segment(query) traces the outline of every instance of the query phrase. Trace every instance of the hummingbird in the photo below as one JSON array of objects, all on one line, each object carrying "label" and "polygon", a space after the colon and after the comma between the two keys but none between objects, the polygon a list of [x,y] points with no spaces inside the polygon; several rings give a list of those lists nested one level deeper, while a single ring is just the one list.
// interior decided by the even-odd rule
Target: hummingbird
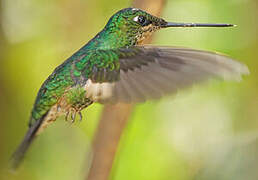
[{"label": "hummingbird", "polygon": [[213,24],[191,23],[182,23],[168,22],[161,18],[152,15],[142,10],[135,8],[125,8],[114,14],[109,20],[103,29],[92,39],[54,70],[52,74],[48,77],[39,90],[30,117],[28,130],[22,142],[14,153],[11,159],[13,169],[16,169],[22,161],[26,152],[33,141],[48,125],[55,121],[58,117],[63,116],[74,123],[76,116],[82,119],[81,111],[87,107],[94,103],[136,103],[159,98],[167,94],[172,94],[181,89],[189,87],[195,83],[201,82],[213,78],[240,81],[242,76],[249,73],[248,68],[244,65],[226,56],[217,53],[178,47],[167,47],[148,45],[140,45],[142,41],[160,29],[182,27],[232,27],[232,24]]}]

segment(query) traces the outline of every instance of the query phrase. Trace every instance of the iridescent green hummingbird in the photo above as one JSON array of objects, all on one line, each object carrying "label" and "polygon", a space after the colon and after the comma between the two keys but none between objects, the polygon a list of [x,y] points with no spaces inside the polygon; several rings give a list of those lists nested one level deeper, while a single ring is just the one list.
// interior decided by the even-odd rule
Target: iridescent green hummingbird
[{"label": "iridescent green hummingbird", "polygon": [[84,46],[59,66],[53,72],[42,85],[39,91],[33,108],[31,114],[28,131],[23,141],[12,157],[12,162],[13,168],[18,167],[25,153],[36,136],[51,123],[55,121],[59,116],[64,115],[74,121],[78,114],[82,119],[81,112],[83,109],[96,102],[103,103],[110,103],[123,102],[127,103],[140,102],[161,97],[166,94],[170,94],[180,89],[190,86],[195,83],[206,80],[212,77],[230,80],[240,80],[242,74],[248,74],[248,68],[244,65],[231,59],[231,58],[215,53],[178,47],[165,47],[145,45],[138,45],[146,38],[156,31],[160,29],[172,27],[231,27],[231,24],[208,24],[186,23],[178,23],[168,22],[139,9],[133,8],[127,8],[119,11],[112,16],[102,31],[100,32]]}]

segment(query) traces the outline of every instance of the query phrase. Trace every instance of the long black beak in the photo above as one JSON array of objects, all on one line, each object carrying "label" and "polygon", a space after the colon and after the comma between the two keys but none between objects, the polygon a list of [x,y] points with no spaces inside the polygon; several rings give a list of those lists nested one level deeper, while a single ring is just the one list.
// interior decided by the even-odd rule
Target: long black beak
[{"label": "long black beak", "polygon": [[203,23],[205,24],[199,23],[180,23],[168,22],[160,27],[163,27],[161,28],[176,27],[231,27],[236,25],[230,24],[209,24]]}]

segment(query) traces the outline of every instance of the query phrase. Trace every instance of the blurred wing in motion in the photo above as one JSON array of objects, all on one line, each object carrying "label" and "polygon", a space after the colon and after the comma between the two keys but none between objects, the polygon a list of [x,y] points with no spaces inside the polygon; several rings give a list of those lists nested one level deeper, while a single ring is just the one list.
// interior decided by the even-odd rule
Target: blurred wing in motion
[{"label": "blurred wing in motion", "polygon": [[[146,100],[159,98],[164,95],[173,93],[180,89],[188,87],[194,84],[213,77],[228,80],[240,81],[242,75],[249,73],[248,68],[244,65],[226,56],[211,52],[182,48],[159,47],[151,46],[136,46],[136,47],[125,49],[121,49],[115,54],[119,54],[118,59],[120,66],[120,70],[110,70],[104,69],[96,71],[97,73],[93,72],[89,80],[87,81],[86,88],[88,96],[95,101],[103,103],[109,102],[113,103],[118,102],[124,102],[128,103],[133,102],[142,102]],[[108,55],[111,52],[107,52]]]}]

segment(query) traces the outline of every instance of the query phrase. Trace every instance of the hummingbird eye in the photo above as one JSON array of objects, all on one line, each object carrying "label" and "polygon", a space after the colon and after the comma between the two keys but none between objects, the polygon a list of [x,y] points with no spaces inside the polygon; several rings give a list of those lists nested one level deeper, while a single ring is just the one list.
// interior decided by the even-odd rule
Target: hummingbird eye
[{"label": "hummingbird eye", "polygon": [[134,17],[133,21],[134,19],[134,21],[139,23],[140,25],[145,26],[150,24],[151,22],[148,20],[143,16],[138,16]]}]

